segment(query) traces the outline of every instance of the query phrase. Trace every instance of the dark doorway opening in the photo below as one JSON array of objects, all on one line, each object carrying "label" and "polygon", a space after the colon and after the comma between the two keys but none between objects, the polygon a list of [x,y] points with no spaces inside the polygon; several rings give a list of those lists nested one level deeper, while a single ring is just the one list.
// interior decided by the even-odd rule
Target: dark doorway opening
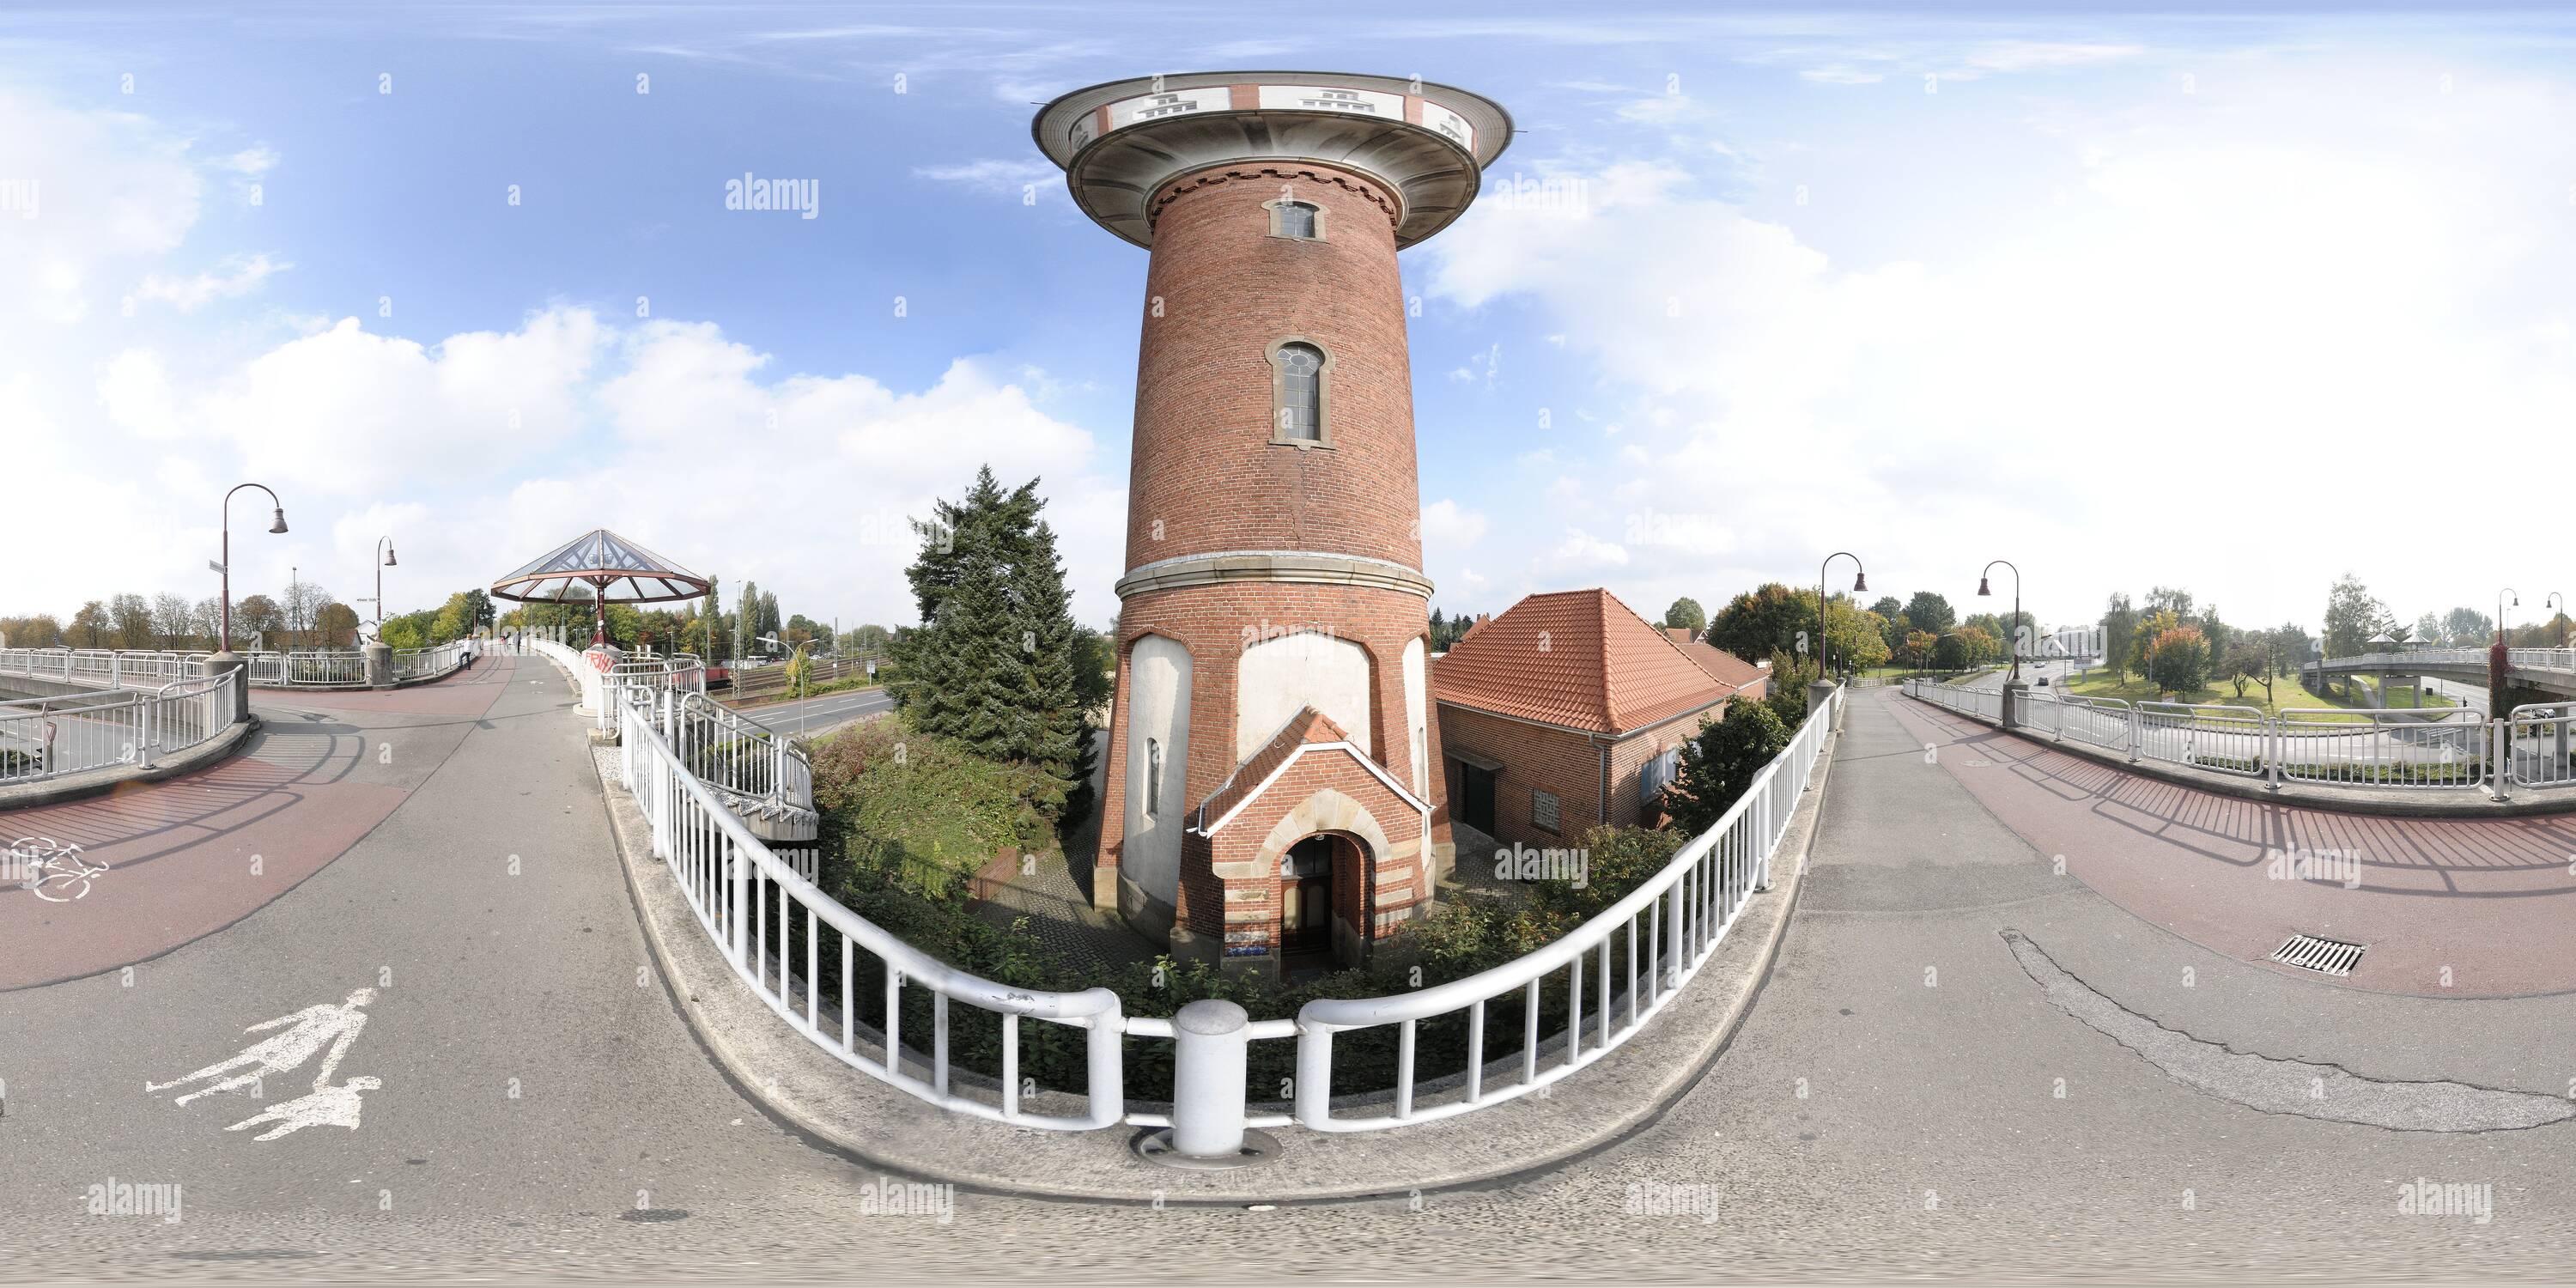
[{"label": "dark doorway opening", "polygon": [[1462,762],[1462,786],[1459,816],[1468,825],[1489,836],[1495,835],[1495,771]]}]

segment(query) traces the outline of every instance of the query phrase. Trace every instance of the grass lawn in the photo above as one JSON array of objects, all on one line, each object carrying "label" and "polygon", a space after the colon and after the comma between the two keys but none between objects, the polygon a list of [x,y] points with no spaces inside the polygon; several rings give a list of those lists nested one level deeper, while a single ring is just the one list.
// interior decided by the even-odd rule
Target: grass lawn
[{"label": "grass lawn", "polygon": [[[2271,702],[2266,702],[2264,688],[2258,683],[2248,683],[2244,696],[2238,698],[2233,681],[2223,681],[2171,699],[2182,702],[2250,707],[2272,716],[2285,709],[2370,709],[2367,703],[2358,699],[2324,698],[2306,690],[2293,677],[2283,676],[2274,682]],[[2154,683],[2131,674],[2125,683],[2115,683],[2112,671],[2097,669],[2083,677],[2066,680],[2064,691],[2076,696],[2119,699],[2131,702],[2164,700],[2164,695]],[[2437,705],[2435,695],[2427,694],[2427,707]]]}]

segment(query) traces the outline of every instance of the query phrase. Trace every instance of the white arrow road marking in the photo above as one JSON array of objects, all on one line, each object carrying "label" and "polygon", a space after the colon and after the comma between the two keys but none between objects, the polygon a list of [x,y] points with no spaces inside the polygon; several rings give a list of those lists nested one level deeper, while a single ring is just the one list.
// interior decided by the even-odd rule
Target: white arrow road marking
[{"label": "white arrow road marking", "polygon": [[309,1095],[290,1100],[226,1129],[238,1131],[266,1121],[279,1124],[255,1139],[265,1141],[314,1125],[340,1125],[355,1130],[360,1124],[360,1091],[379,1089],[383,1083],[375,1076],[356,1076],[336,1086],[330,1081],[342,1059],[362,1032],[368,1019],[362,1009],[376,998],[374,989],[361,988],[350,993],[344,1004],[322,1004],[245,1028],[245,1034],[285,1030],[250,1046],[233,1057],[165,1083],[145,1083],[151,1094],[192,1083],[204,1084],[175,1098],[179,1106],[199,1097],[261,1083],[266,1077],[298,1069],[320,1052],[322,1057]]}]

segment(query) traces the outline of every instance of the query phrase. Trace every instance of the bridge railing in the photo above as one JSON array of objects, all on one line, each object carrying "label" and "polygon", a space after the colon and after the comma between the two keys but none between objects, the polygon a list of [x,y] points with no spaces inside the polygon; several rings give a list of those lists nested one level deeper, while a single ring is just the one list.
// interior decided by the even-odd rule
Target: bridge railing
[{"label": "bridge railing", "polygon": [[[2473,708],[2293,708],[2268,716],[2252,706],[2189,704],[2073,697],[2032,690],[2018,706],[2015,727],[2029,736],[2079,741],[2138,760],[2152,760],[2272,783],[2398,789],[2483,789],[2502,800],[2513,786],[2548,788],[2576,786],[2576,759],[2571,759],[2570,737],[2576,737],[2576,702],[2526,705],[2506,719],[2490,720]],[[1998,725],[2004,723],[1970,693],[1950,686],[1908,680],[1905,696]]]},{"label": "bridge railing", "polygon": [[2272,730],[2260,711],[2250,707],[2221,704],[2189,704],[2145,701],[2134,704],[2135,758],[2155,760],[2241,776],[2260,777],[2264,774]]},{"label": "bridge railing", "polygon": [[[621,778],[648,819],[653,854],[663,860],[703,926],[738,975],[775,1013],[815,1045],[849,1066],[940,1107],[1025,1127],[1083,1131],[1113,1125],[1124,1115],[1121,1001],[1106,987],[1064,992],[1015,988],[956,970],[845,908],[756,838],[715,789],[699,779],[656,723],[654,701],[619,703]],[[1024,1019],[1085,1030],[1086,1112],[1081,1116],[1037,1114],[1023,1107],[1020,1028]],[[999,1019],[1000,1074],[986,1096],[961,1091],[951,1056],[951,1008],[960,1003]],[[929,994],[930,1050],[926,1058],[906,1048],[903,1022],[907,988]],[[881,1023],[871,1028],[874,1053],[861,1046],[859,984],[873,978],[882,988]],[[826,943],[839,980],[835,991],[824,965]],[[802,977],[792,969],[802,940]]]},{"label": "bridge railing", "polygon": [[27,782],[116,767],[152,768],[158,760],[196,746],[222,733],[233,722],[235,674],[169,681],[149,691],[117,691],[0,703],[0,784]]},{"label": "bridge railing", "polygon": [[[782,737],[679,686],[625,685],[610,699],[619,730],[618,776],[646,818],[652,847],[715,945],[766,1006],[809,1041],[849,1066],[943,1108],[1027,1127],[1081,1131],[1114,1125],[1270,1127],[1294,1123],[1327,1133],[1373,1130],[1450,1117],[1530,1094],[1589,1066],[1642,1030],[1708,962],[1752,894],[1768,887],[1772,863],[1823,750],[1842,692],[1813,714],[1716,826],[1689,841],[1657,875],[1564,938],[1514,962],[1458,981],[1396,996],[1310,1001],[1295,1018],[1254,1022],[1219,1040],[1185,1032],[1175,1018],[1124,1015],[1118,995],[1102,987],[1069,992],[1016,988],[954,969],[845,908],[745,826],[741,798],[765,792],[810,806],[811,767]],[[1127,1037],[1176,1041],[1185,1080],[1202,1042],[1295,1042],[1294,1114],[1249,1115],[1241,1044],[1233,1050],[1231,1089],[1213,1097],[1182,1096],[1172,1114],[1129,1109],[1122,1089]],[[1031,1112],[1022,1075],[1024,1019],[1081,1030],[1082,1114]],[[1398,1031],[1391,1105],[1382,1113],[1335,1116],[1334,1036],[1343,1032],[1392,1026]],[[1460,1083],[1427,1096],[1415,1056],[1422,1025],[1463,1023],[1467,1050]],[[957,1077],[952,1011],[960,1003],[990,1020],[999,1075]],[[1490,1004],[1515,997],[1522,1003],[1518,1077],[1489,1076],[1484,1020]],[[1543,993],[1566,999],[1562,1030],[1540,1013]],[[579,654],[536,646],[578,674]]]},{"label": "bridge railing", "polygon": [[[1320,999],[1304,1004],[1296,1020],[1295,1122],[1319,1132],[1360,1131],[1451,1117],[1530,1094],[1579,1071],[1635,1036],[1673,999],[1715,952],[1750,894],[1769,887],[1771,864],[1845,695],[1838,688],[1826,704],[1808,717],[1785,751],[1766,766],[1718,823],[1686,844],[1667,866],[1633,892],[1564,937],[1516,961],[1455,981],[1399,995],[1366,999]],[[1394,1099],[1386,1112],[1364,1117],[1333,1116],[1333,1047],[1336,1033],[1390,1025],[1398,1028]],[[1416,1057],[1420,1026],[1463,1014],[1465,1027],[1464,1082],[1436,1105],[1419,1102]],[[1523,1022],[1517,1078],[1488,1082],[1485,1017],[1490,1002],[1517,993]],[[1542,1055],[1541,999],[1549,979],[1565,978],[1566,1018],[1561,1052]]]},{"label": "bridge railing", "polygon": [[2393,788],[2473,788],[2489,781],[2493,724],[2468,708],[2428,708],[2404,710],[2289,709],[2280,713],[2275,753],[2276,780]]},{"label": "bridge railing", "polygon": [[472,642],[460,640],[424,649],[393,650],[391,662],[393,674],[398,679],[417,679],[438,675],[458,667]]},{"label": "bridge railing", "polygon": [[2576,702],[2521,705],[2501,722],[2503,737],[2500,750],[2515,784],[2534,787],[2558,787],[2576,783],[2576,711]]},{"label": "bridge railing", "polygon": [[[199,677],[210,654],[200,652],[112,650],[0,649],[0,672],[125,688],[151,688],[175,680]],[[313,651],[242,651],[243,670],[252,687],[295,688],[365,687],[368,682],[363,652],[317,649]],[[427,649],[394,651],[392,672],[397,680],[435,677],[453,669],[471,642],[459,641]]]},{"label": "bridge railing", "polygon": [[695,777],[729,799],[738,812],[803,824],[816,823],[810,756],[790,738],[697,692],[680,689],[650,689],[638,687],[624,690],[629,700],[654,705],[666,740]]}]

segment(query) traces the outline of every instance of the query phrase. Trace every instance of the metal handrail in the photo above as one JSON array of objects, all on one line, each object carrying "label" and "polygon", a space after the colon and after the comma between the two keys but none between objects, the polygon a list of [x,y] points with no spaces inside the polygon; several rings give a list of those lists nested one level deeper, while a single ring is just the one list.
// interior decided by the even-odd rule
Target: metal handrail
[{"label": "metal handrail", "polygon": [[[1360,1131],[1455,1116],[1535,1092],[1590,1065],[1640,1032],[1713,955],[1749,895],[1769,885],[1769,867],[1844,695],[1838,687],[1715,826],[1690,841],[1659,874],[1563,938],[1510,963],[1450,982],[1391,997],[1311,1000],[1299,1010],[1294,1121],[1310,1129],[1328,1132]],[[1400,1027],[1394,1103],[1389,1113],[1365,1118],[1334,1117],[1332,1051],[1335,1033],[1392,1024]],[[1461,1097],[1435,1106],[1417,1105],[1414,1054],[1419,1023],[1460,1012],[1468,1015],[1468,1051]],[[1525,1028],[1520,1079],[1498,1088],[1485,1083],[1484,1016],[1488,1002],[1517,990],[1523,994]],[[1541,1070],[1539,1002],[1544,981],[1561,970],[1569,973],[1569,1006],[1562,1053]],[[1625,988],[1614,998],[1611,943],[1625,931]],[[1589,1044],[1584,970],[1587,959],[1595,965]]]},{"label": "metal handrail", "polygon": [[[1124,1112],[1121,1001],[1106,987],[1064,992],[1016,988],[959,971],[850,911],[772,852],[710,788],[695,776],[656,726],[650,704],[620,704],[621,778],[649,819],[652,853],[662,860],[735,972],[791,1027],[841,1062],[940,1107],[1025,1127],[1083,1131],[1117,1124]],[[1018,1022],[1026,1017],[1086,1030],[1087,1113],[1080,1117],[1034,1114],[1021,1109]],[[1001,1015],[1002,1069],[996,1104],[957,1093],[952,1086],[947,1009],[955,1001]],[[853,951],[873,954],[884,966],[885,1024],[875,1056],[858,1047],[851,964]],[[924,988],[933,995],[933,1049],[927,1059],[904,1048],[900,1025],[902,988]],[[824,1028],[819,945],[825,926],[838,936],[838,1034]],[[786,931],[797,908],[805,915],[805,968],[800,1000]],[[767,950],[770,916],[776,915],[778,951],[773,961]],[[930,1069],[927,1080],[905,1070],[906,1056]]]}]

